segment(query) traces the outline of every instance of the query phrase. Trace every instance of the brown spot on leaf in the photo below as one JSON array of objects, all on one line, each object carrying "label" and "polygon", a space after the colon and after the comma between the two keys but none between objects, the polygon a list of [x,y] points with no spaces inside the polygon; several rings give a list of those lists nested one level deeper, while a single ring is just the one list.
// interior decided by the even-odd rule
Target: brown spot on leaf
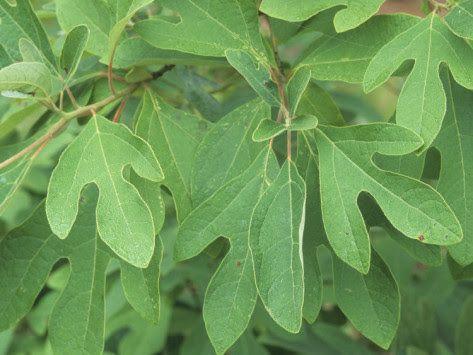
[{"label": "brown spot on leaf", "polygon": [[421,241],[421,242],[425,240],[424,234],[423,236],[422,234],[418,236],[418,240]]},{"label": "brown spot on leaf", "polygon": [[239,261],[237,261],[236,264],[237,267],[240,267],[241,266],[241,262]]}]

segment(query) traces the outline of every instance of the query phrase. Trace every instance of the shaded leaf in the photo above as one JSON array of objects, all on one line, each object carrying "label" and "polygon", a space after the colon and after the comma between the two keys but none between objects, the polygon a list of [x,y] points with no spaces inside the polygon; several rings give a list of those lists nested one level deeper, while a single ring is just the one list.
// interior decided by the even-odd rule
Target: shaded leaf
[{"label": "shaded leaf", "polygon": [[437,189],[451,206],[461,224],[464,237],[460,243],[449,247],[449,251],[452,257],[463,266],[473,263],[473,221],[471,217],[473,210],[473,144],[472,139],[473,117],[469,104],[473,98],[473,92],[465,89],[454,82],[451,77],[445,77],[444,85],[447,96],[447,111],[442,128],[433,145],[441,153],[441,166]]},{"label": "shaded leaf", "polygon": [[271,79],[270,70],[247,51],[241,50],[230,50],[225,50],[225,54],[228,61],[247,81],[252,88],[270,105],[274,107],[279,107],[280,103],[280,98],[278,93],[276,84]]},{"label": "shaded leaf", "polygon": [[333,256],[334,285],[335,293],[338,306],[358,330],[365,336],[383,348],[388,349],[396,333],[400,317],[400,296],[397,284],[391,272],[388,267],[375,251],[372,254],[372,263],[369,273],[365,275],[359,273],[342,262]]},{"label": "shaded leaf", "polygon": [[191,191],[191,170],[197,146],[211,124],[195,116],[176,109],[160,100],[148,91],[144,96],[136,123],[136,134],[145,140],[149,142],[156,155],[160,157],[160,161],[165,177],[161,183],[167,186],[173,195],[180,222],[188,215],[192,208]]}]

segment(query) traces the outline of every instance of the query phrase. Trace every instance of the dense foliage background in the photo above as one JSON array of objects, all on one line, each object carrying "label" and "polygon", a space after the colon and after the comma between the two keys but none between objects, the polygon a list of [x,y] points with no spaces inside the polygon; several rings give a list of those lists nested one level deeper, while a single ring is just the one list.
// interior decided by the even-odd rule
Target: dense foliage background
[{"label": "dense foliage background", "polygon": [[256,354],[473,354],[473,134],[473,1],[283,0],[0,0],[0,285],[0,354]]}]

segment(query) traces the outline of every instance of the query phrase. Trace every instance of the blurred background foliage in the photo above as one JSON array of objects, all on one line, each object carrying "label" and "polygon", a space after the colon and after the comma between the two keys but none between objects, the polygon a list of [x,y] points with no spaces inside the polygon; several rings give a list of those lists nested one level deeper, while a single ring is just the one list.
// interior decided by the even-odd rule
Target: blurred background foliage
[{"label": "blurred background foliage", "polygon": [[[177,264],[172,260],[173,244],[177,230],[175,214],[171,197],[167,195],[167,210],[166,223],[161,233],[164,249],[161,286],[163,299],[161,319],[158,325],[153,325],[142,319],[126,302],[119,280],[119,268],[117,264],[109,265],[106,295],[106,353],[143,355],[156,353],[189,355],[212,354],[213,350],[205,332],[201,311],[206,287],[209,278],[225,253],[226,245],[221,241],[211,246],[205,254],[186,262]],[[400,249],[384,230],[372,228],[373,245],[390,267],[399,283],[402,299],[402,315],[397,337],[388,353],[397,354],[454,354],[456,345],[463,338],[471,342],[473,311],[473,270],[456,271],[453,263],[430,267],[419,262]],[[314,325],[304,325],[302,333],[295,335],[286,333],[273,322],[259,304],[248,331],[228,353],[233,354],[379,354],[386,353],[357,332],[338,308],[334,300],[330,252],[320,248],[319,257],[324,283],[324,295],[322,311]],[[244,80],[230,66],[218,65],[178,66],[153,84],[155,90],[170,103],[179,108],[199,115],[211,121],[217,121],[232,109],[253,98],[255,94]],[[0,354],[52,354],[47,336],[48,316],[56,298],[63,288],[69,275],[69,267],[66,261],[60,261],[56,265],[33,309],[16,328],[0,333]],[[69,126],[67,131],[52,142],[35,161],[20,190],[0,214],[0,237],[27,218],[45,196],[50,174],[61,152],[79,130],[80,121]],[[363,94],[361,86],[335,82],[318,82],[328,92],[348,123],[387,121],[393,116],[402,80],[395,77],[382,87],[367,95]],[[16,143],[32,135],[49,114],[43,107],[29,100],[15,100],[0,97],[0,145]],[[281,57],[290,64],[317,39],[317,32],[304,33],[304,24],[275,21],[272,25],[280,44]],[[91,56],[82,61],[77,81],[81,73],[95,73],[96,77],[79,85],[79,101],[84,104],[108,96],[106,65],[99,63],[96,57]],[[49,36],[54,50],[58,54],[65,36],[56,20],[54,3],[47,0],[33,0],[33,5]],[[381,11],[386,13],[403,11],[422,15],[422,0],[387,1]],[[139,97],[131,97],[128,102],[120,120],[130,125],[139,101]],[[430,164],[435,167],[423,175],[426,182],[434,182],[438,174],[439,164]],[[125,67],[136,58],[121,57],[117,52],[116,65]],[[160,65],[139,57],[148,70],[159,69]],[[117,106],[113,105],[101,112],[112,117]],[[435,163],[436,153],[429,153],[427,159]],[[137,17],[146,17],[150,13],[138,13]],[[132,75],[141,75],[137,69]],[[154,5],[146,10],[155,11]]]}]

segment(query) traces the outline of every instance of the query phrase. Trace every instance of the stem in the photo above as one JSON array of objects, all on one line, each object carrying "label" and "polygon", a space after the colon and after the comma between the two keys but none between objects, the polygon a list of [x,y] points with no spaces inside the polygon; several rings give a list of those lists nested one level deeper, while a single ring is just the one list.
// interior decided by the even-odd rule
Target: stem
[{"label": "stem", "polygon": [[125,97],[121,102],[120,105],[116,111],[114,116],[113,118],[113,122],[117,124],[123,111],[126,105],[128,98],[129,97]]},{"label": "stem", "polygon": [[[0,163],[0,170],[8,166],[33,151],[38,147],[40,152],[47,144],[53,138],[73,119],[85,116],[91,114],[95,116],[97,111],[115,101],[131,94],[140,87],[140,84],[144,84],[148,81],[160,78],[168,71],[175,67],[172,65],[166,65],[159,71],[152,73],[152,78],[142,82],[134,84],[104,99],[93,104],[82,107],[80,107],[73,111],[68,113],[63,112],[59,112],[62,116],[60,120],[50,128],[48,132],[16,154],[4,161]],[[39,152],[37,151],[33,156],[34,158]]]},{"label": "stem", "polygon": [[109,89],[110,89],[111,93],[115,95],[116,93],[113,83],[113,66],[114,58],[117,46],[117,44],[115,44],[112,49],[112,51],[110,55],[110,59],[108,65],[108,69],[107,73]]},{"label": "stem", "polygon": [[[278,50],[277,42],[271,27],[270,21],[267,15],[263,13],[260,13],[261,18],[264,20],[269,31],[270,40],[274,58],[276,63],[276,67],[269,69],[273,80],[276,84],[281,101],[280,109],[277,116],[277,123],[284,119],[287,130],[287,159],[291,160],[292,137],[290,128],[292,119],[288,108],[289,106],[285,88],[286,84],[286,80],[279,55]],[[273,140],[272,138],[270,141],[270,146],[272,146]]]}]

